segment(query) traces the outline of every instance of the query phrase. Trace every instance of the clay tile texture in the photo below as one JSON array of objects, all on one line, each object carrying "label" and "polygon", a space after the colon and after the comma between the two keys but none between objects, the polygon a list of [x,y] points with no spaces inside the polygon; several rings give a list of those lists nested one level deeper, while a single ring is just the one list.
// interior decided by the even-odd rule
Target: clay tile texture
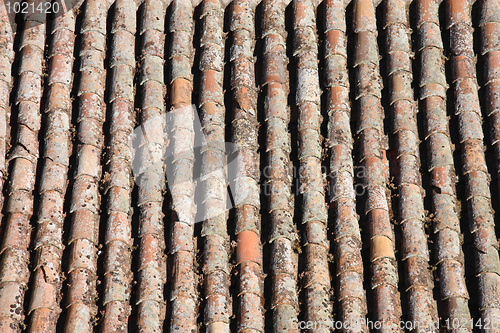
[{"label": "clay tile texture", "polygon": [[104,332],[239,333],[294,332],[500,332],[500,262],[498,237],[500,214],[500,0],[0,0],[0,333]]}]

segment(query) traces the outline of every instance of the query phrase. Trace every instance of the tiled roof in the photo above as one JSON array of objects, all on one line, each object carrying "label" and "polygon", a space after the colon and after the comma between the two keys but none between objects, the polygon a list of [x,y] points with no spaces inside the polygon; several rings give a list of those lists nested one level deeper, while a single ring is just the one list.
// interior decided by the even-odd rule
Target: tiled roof
[{"label": "tiled roof", "polygon": [[500,157],[500,0],[233,0],[82,0],[26,1],[5,0],[0,6],[0,190],[0,332],[294,332],[302,330],[328,332],[333,328],[364,332],[378,328],[396,333],[414,327],[422,331],[499,329],[500,325],[500,263],[497,235]]}]

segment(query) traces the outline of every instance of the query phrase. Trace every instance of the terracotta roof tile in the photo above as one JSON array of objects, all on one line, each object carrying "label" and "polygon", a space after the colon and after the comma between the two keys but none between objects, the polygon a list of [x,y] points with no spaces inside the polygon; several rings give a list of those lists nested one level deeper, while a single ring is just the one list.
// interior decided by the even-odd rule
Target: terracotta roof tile
[{"label": "terracotta roof tile", "polygon": [[[496,327],[500,321],[500,263],[495,223],[498,194],[489,183],[498,181],[500,158],[499,42],[500,6],[494,0],[384,0],[264,1],[250,0],[71,0],[60,4],[64,14],[13,13],[14,6],[0,6],[0,111],[0,203],[2,210],[0,257],[0,331],[7,332],[105,331],[178,332],[205,330],[214,332],[331,331],[333,327],[365,332],[378,323],[384,330],[403,331],[410,321],[427,332],[459,322],[470,332],[480,319]],[[42,0],[30,1],[36,7]]]}]

